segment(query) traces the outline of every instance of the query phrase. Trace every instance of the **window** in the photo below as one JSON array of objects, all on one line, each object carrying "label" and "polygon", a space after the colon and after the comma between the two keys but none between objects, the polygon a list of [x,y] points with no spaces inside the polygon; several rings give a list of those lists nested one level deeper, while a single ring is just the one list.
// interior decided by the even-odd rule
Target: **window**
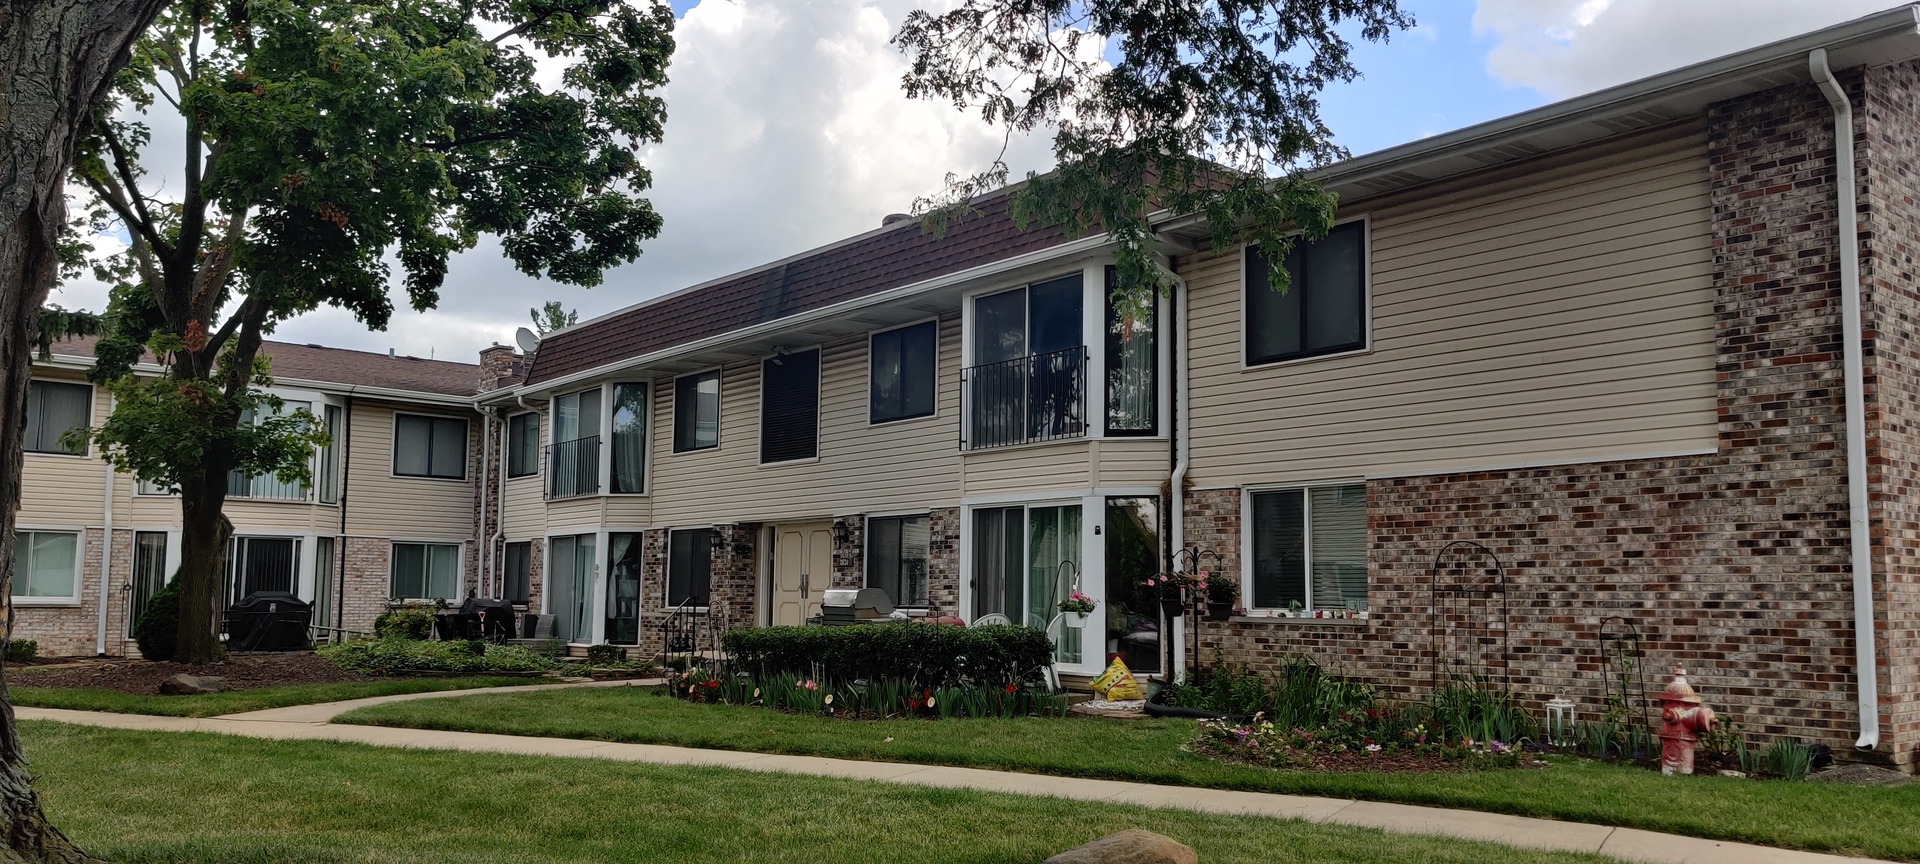
[{"label": "window", "polygon": [[1253,494],[1253,562],[1250,608],[1274,610],[1288,608],[1364,611],[1367,607],[1367,557],[1368,549],[1366,492],[1364,484],[1306,487]]},{"label": "window", "polygon": [[647,385],[639,383],[622,383],[613,386],[611,490],[616,493],[641,493],[645,491],[644,472],[647,445],[646,424]]},{"label": "window", "polygon": [[329,536],[315,538],[314,593],[311,622],[318,627],[334,627],[334,586],[338,574],[335,567],[334,550],[334,538]]},{"label": "window", "polygon": [[518,605],[526,605],[530,603],[532,548],[532,542],[511,542],[506,544],[505,581],[505,600]]},{"label": "window", "polygon": [[868,519],[866,535],[866,586],[883,590],[896,606],[924,607],[928,605],[929,519],[925,515]]},{"label": "window", "polygon": [[590,617],[593,606],[593,589],[597,568],[595,564],[595,534],[553,537],[549,542],[546,600],[547,610],[555,616],[555,638],[577,643],[590,642],[593,638],[593,623]]},{"label": "window", "polygon": [[343,412],[341,406],[327,405],[323,407],[323,426],[329,437],[329,443],[321,449],[316,481],[319,500],[324,503],[338,503],[338,463],[343,444],[341,440]]},{"label": "window", "polygon": [[1272,289],[1269,275],[1270,265],[1256,247],[1249,246],[1246,253],[1246,362],[1251,365],[1360,349],[1366,347],[1365,223],[1352,222],[1337,226],[1319,241],[1295,243],[1284,263],[1292,281],[1284,293]]},{"label": "window", "polygon": [[716,447],[718,442],[720,393],[720,369],[679,377],[675,382],[674,407],[674,452],[685,452]]},{"label": "window", "polygon": [[1112,297],[1116,287],[1116,268],[1106,267],[1106,409],[1105,432],[1108,436],[1150,436],[1158,433],[1159,392],[1158,387],[1157,298],[1149,299],[1145,315],[1138,318],[1124,314]]},{"label": "window", "polygon": [[168,536],[164,531],[137,531],[134,536],[133,569],[129,589],[130,595],[127,637],[136,636],[138,623],[150,599],[168,581],[166,567]]},{"label": "window", "polygon": [[508,470],[509,478],[528,476],[538,473],[539,453],[539,415],[532,413],[522,413],[509,418]]},{"label": "window", "polygon": [[934,415],[935,409],[938,322],[928,322],[874,334],[870,342],[870,422],[877,423]]},{"label": "window", "polygon": [[555,397],[552,404],[554,441],[549,450],[548,493],[551,498],[562,498],[599,493],[600,489],[600,450],[601,389],[595,388]]},{"label": "window", "polygon": [[[228,474],[228,497],[254,499],[303,501],[307,499],[308,488],[303,482],[283,482],[274,474],[249,475],[236,469]],[[287,400],[271,416],[283,417],[302,413],[311,414],[311,402]],[[249,409],[243,412],[239,420],[239,426],[257,425],[262,418],[253,410]]]},{"label": "window", "polygon": [[609,533],[609,562],[604,626],[602,642],[623,645],[638,645],[640,633],[640,609],[644,546],[641,533]]},{"label": "window", "polygon": [[818,447],[818,418],[820,351],[814,349],[767,358],[762,365],[761,423],[761,464],[815,458]]},{"label": "window", "polygon": [[68,447],[59,440],[68,430],[89,425],[91,415],[92,391],[88,385],[32,380],[29,386],[24,449],[28,452],[86,455],[86,446]]},{"label": "window", "polygon": [[235,537],[229,551],[226,576],[228,589],[226,593],[226,601],[231,604],[257,592],[295,593],[297,568],[300,556],[300,542],[298,538],[280,537]]},{"label": "window", "polygon": [[1085,383],[1086,352],[1083,327],[1083,276],[1077,274],[981,297],[974,301],[971,340],[973,365],[963,372],[963,389],[968,408],[966,449],[973,449],[1073,437],[1085,434]]},{"label": "window", "polygon": [[671,609],[682,605],[703,606],[708,603],[710,592],[712,547],[714,533],[712,528],[694,528],[669,531],[669,555],[665,605]]},{"label": "window", "polygon": [[18,531],[16,535],[16,559],[11,585],[11,595],[14,600],[27,603],[78,602],[78,534],[72,532]]},{"label": "window", "polygon": [[395,444],[392,473],[399,476],[451,479],[464,479],[466,463],[467,423],[464,419],[397,414],[395,418]]},{"label": "window", "polygon": [[391,547],[390,597],[397,600],[420,599],[454,600],[459,598],[459,558],[460,546],[456,544],[395,543]]}]

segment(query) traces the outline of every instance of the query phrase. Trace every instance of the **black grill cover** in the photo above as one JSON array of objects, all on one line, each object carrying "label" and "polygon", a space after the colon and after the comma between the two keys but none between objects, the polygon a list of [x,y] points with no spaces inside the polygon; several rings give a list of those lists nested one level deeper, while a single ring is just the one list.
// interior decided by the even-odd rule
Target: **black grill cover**
[{"label": "black grill cover", "polygon": [[303,650],[311,647],[309,628],[312,613],[311,604],[290,593],[262,591],[251,594],[232,606],[227,613],[230,651],[274,651]]},{"label": "black grill cover", "polygon": [[468,598],[460,605],[459,614],[469,622],[468,632],[482,638],[509,638],[513,636],[515,612],[511,603],[503,599],[493,598]]}]

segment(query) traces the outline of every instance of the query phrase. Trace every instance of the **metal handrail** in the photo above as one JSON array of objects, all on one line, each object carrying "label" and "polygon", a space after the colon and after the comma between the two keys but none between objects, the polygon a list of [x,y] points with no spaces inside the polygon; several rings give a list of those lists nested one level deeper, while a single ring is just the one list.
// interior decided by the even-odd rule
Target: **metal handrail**
[{"label": "metal handrail", "polygon": [[599,454],[600,438],[596,435],[550,444],[545,448],[548,468],[548,479],[545,498],[558,499],[597,494],[600,488]]},{"label": "metal handrail", "polygon": [[1086,391],[1087,348],[1077,347],[974,366],[962,370],[963,411],[961,449],[968,450],[1083,437],[1087,432]]}]

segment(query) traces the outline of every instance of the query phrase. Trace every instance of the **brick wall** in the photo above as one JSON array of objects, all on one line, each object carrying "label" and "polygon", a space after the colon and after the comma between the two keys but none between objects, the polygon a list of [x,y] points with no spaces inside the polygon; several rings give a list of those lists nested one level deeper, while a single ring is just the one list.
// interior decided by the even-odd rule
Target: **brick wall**
[{"label": "brick wall", "polygon": [[378,537],[347,536],[341,546],[344,565],[341,600],[341,627],[354,630],[371,630],[375,618],[386,610],[389,598],[391,540]]},{"label": "brick wall", "polygon": [[[1603,698],[1600,629],[1612,615],[1630,620],[1643,636],[1648,688],[1657,691],[1670,664],[1681,661],[1708,700],[1759,735],[1795,735],[1850,750],[1856,722],[1831,115],[1813,87],[1798,85],[1716,105],[1709,110],[1718,353],[1719,453],[1706,456],[1369,481],[1370,620],[1363,622],[1238,622],[1200,625],[1203,657],[1219,645],[1230,660],[1269,668],[1296,651],[1410,697],[1424,692],[1437,661],[1510,679],[1531,707],[1563,688],[1591,711]],[[1905,666],[1881,691],[1898,723],[1884,736],[1880,756],[1911,767],[1915,746],[1912,663],[1915,517],[1909,487],[1919,453],[1888,469],[1892,447],[1920,450],[1907,435],[1919,382],[1904,333],[1896,353],[1878,361],[1868,429],[1886,436],[1878,456],[1882,509],[1875,513],[1880,559],[1891,564],[1890,646]],[[1437,550],[1455,539],[1485,543],[1505,564],[1507,613],[1480,615],[1477,633],[1448,627],[1436,646],[1428,569]],[[1240,489],[1195,491],[1186,511],[1187,542],[1217,551],[1239,573]],[[1906,324],[1914,308],[1905,271],[1913,265],[1905,258],[1898,284],[1881,289],[1891,307],[1869,311]],[[1903,69],[1882,89],[1911,100]],[[1914,195],[1889,189],[1887,207],[1910,207]],[[1884,163],[1913,164],[1902,149]],[[1508,663],[1496,645],[1506,636]]]},{"label": "brick wall", "polygon": [[[23,605],[16,607],[12,638],[37,641],[41,656],[95,656],[98,648],[97,631],[101,609],[101,551],[106,532],[100,528],[85,529],[75,552],[83,557],[78,573],[80,604],[68,606]],[[110,580],[106,593],[107,637],[105,653],[117,656],[134,650],[125,640],[127,597],[125,591],[132,565],[132,530],[116,529],[114,533]]]},{"label": "brick wall", "polygon": [[962,583],[959,570],[960,520],[958,508],[936,508],[929,513],[929,546],[928,585],[931,614],[958,615],[960,594]]}]

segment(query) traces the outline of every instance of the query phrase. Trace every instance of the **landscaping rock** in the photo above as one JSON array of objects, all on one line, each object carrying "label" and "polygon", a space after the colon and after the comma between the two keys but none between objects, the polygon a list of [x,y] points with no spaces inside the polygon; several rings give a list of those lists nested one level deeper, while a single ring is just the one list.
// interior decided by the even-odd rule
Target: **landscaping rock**
[{"label": "landscaping rock", "polygon": [[1895,769],[1859,763],[1848,763],[1811,774],[1808,779],[1813,782],[1869,786],[1894,786],[1905,785],[1914,779],[1910,776]]},{"label": "landscaping rock", "polygon": [[1198,864],[1197,856],[1193,849],[1168,837],[1139,829],[1130,829],[1100,838],[1084,845],[1050,857],[1043,864]]},{"label": "landscaping rock", "polygon": [[159,693],[167,695],[194,695],[216,693],[229,690],[224,678],[219,676],[200,676],[182,673],[174,675],[160,684]]}]

